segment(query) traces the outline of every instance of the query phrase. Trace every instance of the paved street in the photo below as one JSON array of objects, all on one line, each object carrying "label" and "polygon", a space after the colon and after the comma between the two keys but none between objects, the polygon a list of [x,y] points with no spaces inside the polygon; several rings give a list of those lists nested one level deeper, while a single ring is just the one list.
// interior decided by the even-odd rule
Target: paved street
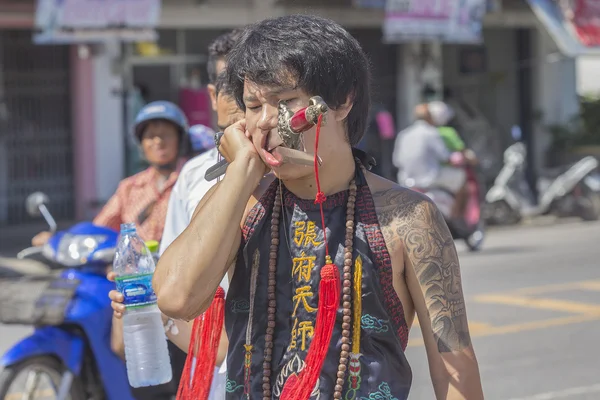
[{"label": "paved street", "polygon": [[[583,224],[578,222],[541,227],[528,227],[493,232],[481,254],[469,254],[459,245],[470,327],[479,362],[487,400],[537,400],[560,399],[585,400],[600,399],[600,353],[597,346],[600,330],[600,224]],[[414,383],[411,399],[434,399],[424,350],[420,341],[420,330],[416,327],[412,330],[408,357],[413,367]]]},{"label": "paved street", "polygon": [[[503,229],[492,232],[483,250],[480,254],[470,254],[459,244],[468,311],[473,339],[480,365],[487,400],[537,400],[560,399],[587,400],[600,399],[600,352],[597,345],[600,332],[600,224],[569,223],[554,225]],[[408,356],[413,368],[413,389],[411,399],[434,399],[419,330],[416,326],[411,333]],[[23,329],[0,327],[0,353],[27,331]]]}]

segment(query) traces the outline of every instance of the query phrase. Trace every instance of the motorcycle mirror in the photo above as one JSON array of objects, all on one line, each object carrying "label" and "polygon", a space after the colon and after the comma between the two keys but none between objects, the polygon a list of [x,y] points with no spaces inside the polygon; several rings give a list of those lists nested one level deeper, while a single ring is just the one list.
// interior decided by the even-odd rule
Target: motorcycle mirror
[{"label": "motorcycle mirror", "polygon": [[45,193],[41,192],[34,192],[27,197],[25,204],[26,209],[28,214],[32,217],[38,217],[41,215],[40,206],[47,204],[49,201],[49,197]]},{"label": "motorcycle mirror", "polygon": [[49,226],[51,234],[54,234],[57,229],[57,225],[53,217],[48,209],[46,205],[49,201],[49,197],[45,193],[41,192],[36,192],[31,194],[27,197],[26,204],[26,208],[29,215],[33,217],[43,216]]}]

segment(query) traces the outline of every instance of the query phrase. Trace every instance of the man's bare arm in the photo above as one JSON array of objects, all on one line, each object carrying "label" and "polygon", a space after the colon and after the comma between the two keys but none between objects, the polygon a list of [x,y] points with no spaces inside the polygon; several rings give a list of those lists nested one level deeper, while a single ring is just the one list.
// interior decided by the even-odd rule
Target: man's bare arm
[{"label": "man's bare arm", "polygon": [[376,202],[385,204],[382,215],[387,216],[384,232],[385,236],[390,239],[388,244],[394,252],[401,252],[404,260],[405,279],[419,319],[426,348],[433,384],[437,399],[483,399],[483,395],[477,362],[472,346],[468,326],[458,258],[453,239],[443,218],[437,207],[422,195],[408,190],[394,188],[379,194]]},{"label": "man's bare arm", "polygon": [[153,285],[157,295],[159,308],[170,317],[180,319],[191,320],[206,310],[210,304],[216,290],[236,256],[241,238],[240,226],[248,201],[261,179],[262,171],[251,164],[261,161],[244,158],[232,161],[228,168],[228,172],[223,181],[211,189],[200,203],[189,225],[166,250],[159,260],[154,276]]}]

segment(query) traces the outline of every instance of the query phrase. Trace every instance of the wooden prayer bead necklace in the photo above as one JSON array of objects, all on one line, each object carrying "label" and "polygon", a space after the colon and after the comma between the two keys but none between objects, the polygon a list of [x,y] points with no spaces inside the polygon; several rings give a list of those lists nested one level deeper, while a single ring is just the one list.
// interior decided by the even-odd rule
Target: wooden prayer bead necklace
[{"label": "wooden prayer bead necklace", "polygon": [[280,194],[280,189],[278,188],[275,198],[271,221],[271,241],[269,259],[268,290],[268,304],[267,325],[265,339],[263,370],[263,400],[271,400],[271,373],[272,369],[271,365],[272,359],[273,339],[275,324],[276,302],[276,296],[275,292],[276,284],[276,279],[277,261],[279,241],[279,220],[282,204]]},{"label": "wooden prayer bead necklace", "polygon": [[343,272],[342,281],[343,304],[342,343],[338,367],[336,384],[334,390],[334,399],[341,399],[345,376],[348,363],[351,339],[350,340],[352,317],[352,276],[354,229],[355,204],[357,187],[353,179],[349,187],[349,192],[346,217],[346,229]]},{"label": "wooden prayer bead necklace", "polygon": [[[341,399],[344,381],[350,353],[352,313],[352,275],[355,205],[357,188],[355,178],[350,182],[347,202],[346,227],[343,274],[342,280],[343,302],[342,344],[336,382],[333,399]],[[271,241],[269,258],[268,293],[268,307],[263,364],[263,400],[272,400],[271,384],[273,339],[275,326],[276,300],[276,283],[277,261],[279,245],[279,228],[282,205],[281,186],[279,186],[276,193],[271,220]]]}]

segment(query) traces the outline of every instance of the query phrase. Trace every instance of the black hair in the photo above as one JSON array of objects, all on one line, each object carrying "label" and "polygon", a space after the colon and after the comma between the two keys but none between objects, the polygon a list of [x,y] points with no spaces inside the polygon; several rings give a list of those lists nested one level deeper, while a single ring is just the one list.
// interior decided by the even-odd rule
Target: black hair
[{"label": "black hair", "polygon": [[340,108],[351,96],[353,105],[346,119],[349,143],[353,146],[359,143],[366,130],[370,104],[370,73],[369,62],[358,42],[345,29],[335,22],[318,16],[300,15],[291,15],[278,18],[264,20],[247,27],[237,43],[227,57],[227,79],[233,94],[241,109],[245,110],[243,99],[244,79],[262,85],[282,86],[290,83],[291,78],[295,86],[310,95],[320,95],[332,109]]},{"label": "black hair", "polygon": [[242,32],[240,29],[235,29],[217,37],[208,47],[208,57],[207,66],[209,81],[209,83],[215,84],[217,77],[216,65],[219,59],[225,58],[238,40]]}]

